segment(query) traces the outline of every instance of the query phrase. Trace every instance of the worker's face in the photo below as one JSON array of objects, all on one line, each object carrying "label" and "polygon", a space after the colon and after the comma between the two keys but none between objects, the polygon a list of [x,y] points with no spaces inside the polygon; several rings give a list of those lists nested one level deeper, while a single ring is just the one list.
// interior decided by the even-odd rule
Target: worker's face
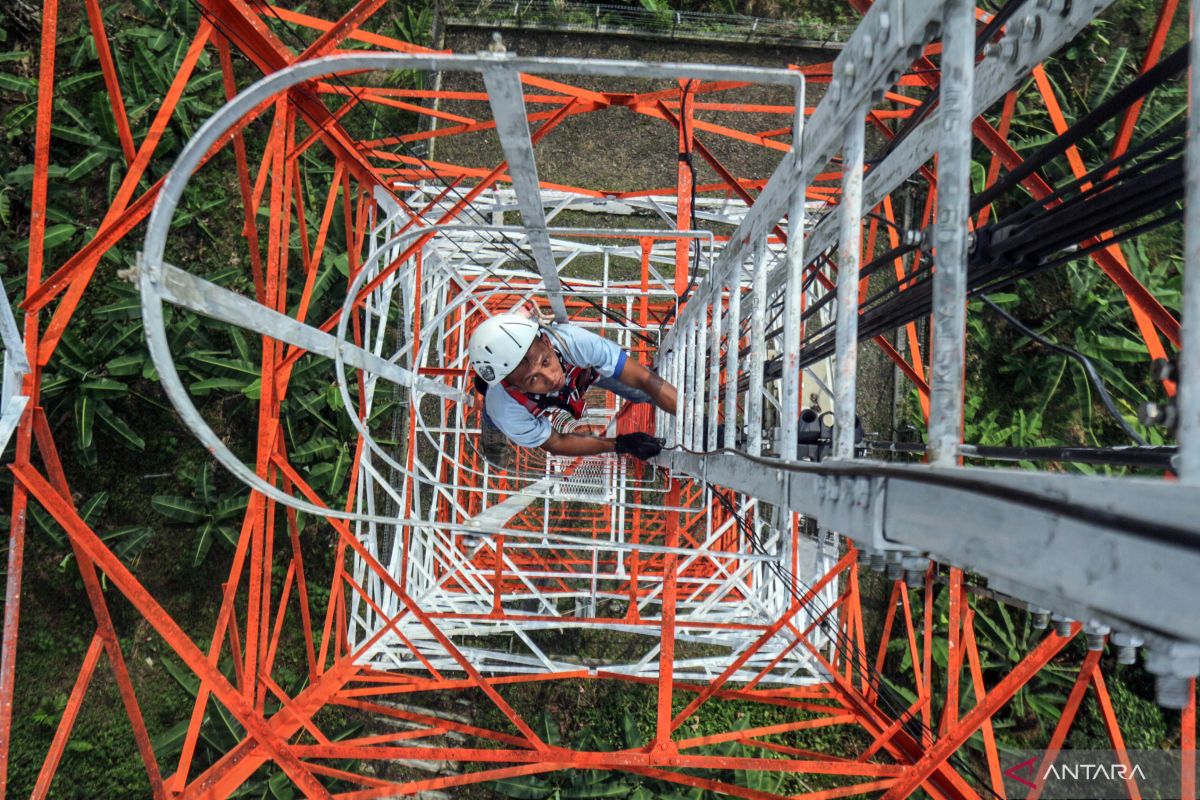
[{"label": "worker's face", "polygon": [[563,388],[566,381],[562,364],[553,349],[543,336],[539,336],[533,343],[520,365],[508,376],[507,381],[520,391],[528,393],[547,394],[556,392]]}]

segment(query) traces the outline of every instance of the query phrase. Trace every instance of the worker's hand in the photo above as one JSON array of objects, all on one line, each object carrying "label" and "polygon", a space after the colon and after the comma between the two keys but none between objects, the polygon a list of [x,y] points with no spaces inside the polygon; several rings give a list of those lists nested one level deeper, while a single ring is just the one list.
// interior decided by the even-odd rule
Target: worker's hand
[{"label": "worker's hand", "polygon": [[548,325],[554,322],[554,318],[553,314],[544,313],[535,301],[529,300],[511,308],[509,313],[515,313],[522,314],[540,325]]},{"label": "worker's hand", "polygon": [[660,454],[665,441],[654,437],[644,432],[635,432],[620,435],[615,438],[615,453],[623,455],[630,455],[640,460],[645,461]]}]

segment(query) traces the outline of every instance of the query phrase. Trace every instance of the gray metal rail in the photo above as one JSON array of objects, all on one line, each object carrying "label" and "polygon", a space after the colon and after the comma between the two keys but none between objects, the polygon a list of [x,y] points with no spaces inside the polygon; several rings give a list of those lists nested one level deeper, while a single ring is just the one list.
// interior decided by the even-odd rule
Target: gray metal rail
[{"label": "gray metal rail", "polygon": [[[833,81],[789,155],[785,157],[661,345],[674,374],[687,376],[717,360],[720,336],[698,343],[688,333],[700,318],[727,335],[725,392],[701,402],[710,432],[725,419],[723,450],[717,450],[711,433],[704,447],[675,446],[659,458],[669,468],[741,492],[769,505],[816,517],[822,526],[851,538],[863,552],[921,571],[930,559],[974,571],[988,579],[991,588],[1062,616],[1147,642],[1147,662],[1160,677],[1160,700],[1173,705],[1171,685],[1200,673],[1200,592],[1194,578],[1200,568],[1200,359],[1200,326],[1185,327],[1185,365],[1179,385],[1182,424],[1180,448],[1181,482],[1099,477],[959,466],[962,450],[966,248],[972,120],[1038,62],[1085,26],[1108,2],[1029,2],[977,64],[975,54],[974,4],[957,1],[882,2],[875,3],[834,66]],[[934,302],[930,438],[931,465],[887,464],[856,457],[854,441],[862,206],[869,207],[925,164],[937,149],[939,172]],[[804,265],[838,244],[834,458],[819,464],[796,461],[795,428],[787,423],[800,413],[794,380]],[[892,86],[922,46],[938,36],[942,44],[939,104],[919,128],[863,179],[862,130],[868,105]],[[781,398],[781,423],[771,456],[759,455],[760,430],[748,430],[744,447],[735,436],[741,412],[748,427],[758,425],[763,395],[759,356],[765,349],[783,358],[785,379],[766,389],[767,397]],[[805,190],[838,152],[844,174],[840,207],[808,231],[802,217]],[[1189,182],[1186,308],[1200,318],[1200,191],[1194,177]],[[783,296],[784,335],[768,340],[758,317],[741,333],[739,307]],[[808,232],[805,242],[789,241],[789,257],[772,270],[756,254],[787,211],[792,232]],[[1192,119],[1189,160],[1200,164],[1200,125]],[[738,350],[752,354],[747,365],[738,357]]]}]

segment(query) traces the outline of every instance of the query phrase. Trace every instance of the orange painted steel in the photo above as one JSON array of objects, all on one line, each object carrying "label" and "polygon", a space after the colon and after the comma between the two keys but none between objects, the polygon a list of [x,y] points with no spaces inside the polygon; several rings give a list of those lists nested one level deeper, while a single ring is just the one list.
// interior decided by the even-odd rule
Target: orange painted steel
[{"label": "orange painted steel", "polygon": [[[901,581],[891,583],[881,636],[872,642],[852,546],[809,586],[791,575],[791,601],[768,622],[704,621],[679,613],[686,603],[749,604],[771,575],[749,575],[723,593],[715,585],[729,569],[713,556],[690,558],[679,550],[701,551],[708,532],[721,530],[720,551],[749,555],[740,522],[700,484],[674,476],[665,491],[635,466],[632,507],[533,504],[514,515],[492,549],[453,545],[465,573],[435,563],[433,573],[448,593],[467,597],[487,575],[488,613],[424,609],[409,584],[410,530],[404,533],[400,570],[380,562],[345,520],[324,517],[318,525],[336,541],[329,583],[314,584],[313,546],[294,509],[252,491],[209,636],[203,648],[78,513],[40,399],[42,372],[77,319],[102,257],[146,220],[163,182],[140,189],[149,168],[170,163],[162,140],[203,56],[215,51],[226,98],[238,92],[235,56],[266,74],[306,58],[344,51],[347,42],[400,53],[426,50],[366,28],[385,3],[362,0],[336,21],[245,0],[201,0],[204,15],[140,146],[134,140],[101,3],[83,2],[127,171],[91,241],[59,263],[47,265],[44,248],[55,86],[58,2],[44,0],[23,330],[32,368],[22,387],[30,402],[17,430],[0,685],[0,796],[12,793],[9,770],[28,506],[31,498],[65,528],[96,627],[34,786],[32,797],[47,797],[101,661],[112,671],[151,795],[159,798],[231,795],[264,766],[284,773],[308,797],[385,797],[574,769],[612,770],[741,797],[777,800],[783,795],[681,770],[783,772],[841,777],[842,785],[793,796],[814,800],[874,792],[897,798],[921,788],[935,798],[968,798],[1003,790],[993,719],[1005,703],[1066,647],[1071,637],[1049,636],[989,689],[962,572],[950,571],[948,630],[935,618],[935,566],[914,598]],[[206,160],[231,147],[254,296],[269,308],[307,321],[330,254],[345,253],[351,280],[385,197],[397,205],[405,229],[455,221],[489,190],[510,180],[505,162],[489,167],[427,160],[393,151],[395,145],[494,132],[494,120],[424,105],[428,102],[485,103],[480,92],[416,90],[315,81],[254,109]],[[718,180],[697,184],[681,160],[673,187],[612,190],[542,181],[541,187],[596,199],[673,198],[678,232],[691,229],[692,195],[736,197],[750,205],[766,178],[732,172],[696,133],[770,153],[788,150],[787,129],[739,129],[728,118],[792,114],[790,105],[719,101],[744,83],[699,83],[640,93],[594,91],[538,76],[524,76],[535,145],[573,118],[619,107],[666,124],[680,154],[697,153]],[[653,676],[594,667],[497,675],[480,668],[443,628],[452,623],[561,623],[562,617],[508,608],[512,596],[568,598],[597,570],[605,570],[605,596],[621,598],[622,608],[578,614],[570,623],[587,630],[640,629],[658,644],[660,665]],[[506,687],[565,681],[618,683],[653,699],[654,734],[639,748],[597,752],[553,745],[534,732],[532,713],[504,696]],[[119,594],[198,679],[198,688],[173,771],[156,755],[108,603]],[[325,497],[294,463],[296,446],[281,419],[305,351],[263,335],[254,464],[257,476],[317,506],[352,510],[367,446],[355,439],[346,495]],[[652,333],[688,286],[692,261],[687,240],[667,231],[640,236],[639,295],[625,307],[640,331]],[[1178,345],[1178,322],[1130,273],[1116,244],[1091,255],[1126,294],[1151,355],[1163,353],[1159,335]],[[437,499],[442,522],[458,526],[483,509],[482,490],[515,496],[517,484],[505,476],[486,487],[480,457],[464,445],[464,459],[438,467],[454,496]],[[508,732],[394,707],[393,699],[425,692],[488,698]],[[1093,650],[1085,658],[1049,744],[1062,745],[1089,686],[1094,689],[1113,748],[1127,758],[1121,731]],[[433,234],[419,238],[364,284],[351,305],[353,343],[365,344],[362,312],[372,293],[413,262],[417,296],[410,332],[422,331],[423,254]],[[683,676],[685,637],[710,632],[746,634],[750,644],[707,680]],[[684,726],[718,701],[754,704],[792,715],[787,721],[692,735]],[[450,126],[359,140],[349,132],[354,113],[403,110]],[[996,125],[978,119],[975,133],[992,154],[986,185],[1021,162],[1006,138],[1017,98],[1008,95]],[[320,711],[336,706],[374,721],[399,720],[419,727],[335,742],[321,726]],[[540,549],[518,534],[567,533],[602,542],[620,524],[629,527],[630,554],[589,557],[562,544]],[[361,764],[400,758],[487,766],[458,775],[417,780],[379,778]],[[232,714],[245,737],[209,763],[199,749],[212,703]],[[856,729],[867,743],[856,753],[821,754],[796,745],[798,732],[834,726]],[[907,361],[882,337],[877,342],[918,389],[927,414],[928,390],[915,322],[907,324]],[[516,277],[465,288],[494,310],[508,307],[538,283]],[[825,676],[814,685],[788,686],[769,679],[782,661],[806,652]],[[1194,797],[1195,683],[1182,719],[1183,797]],[[395,636],[418,669],[387,671],[365,657],[387,636]],[[953,754],[978,730],[983,734],[986,781],[965,774]],[[909,117],[919,101],[892,91],[871,119],[880,128]],[[440,180],[446,187],[424,205],[408,206],[394,180]],[[1142,70],[1158,61],[1177,2],[1165,0]],[[669,292],[651,290],[655,244],[674,251]],[[303,664],[307,684],[292,695],[277,674],[285,657]],[[914,92],[937,85],[924,57],[898,85]],[[379,628],[356,643],[349,633],[360,605],[381,620]],[[616,418],[619,431],[646,429],[652,421],[644,408],[625,408]],[[417,471],[417,408],[406,411],[407,470]],[[1136,105],[1122,119],[1112,155],[1124,153],[1137,120]],[[572,296],[566,305],[574,321],[595,323],[594,305]],[[327,158],[329,185],[315,188],[302,163]],[[904,709],[891,706],[880,675],[915,697]],[[1066,126],[1047,80],[1036,85],[1057,128]],[[891,248],[899,244],[892,197],[880,203]],[[366,589],[367,580],[384,585],[399,602],[389,611]],[[420,366],[423,375],[457,382],[462,369]],[[731,742],[754,756],[688,752]],[[311,33],[304,47],[291,47],[282,35],[291,25]],[[967,670],[976,706],[962,709],[961,671]],[[829,80],[829,64],[799,67],[815,83]],[[808,200],[834,205],[839,190],[818,186]],[[817,261],[810,272],[827,292],[836,286]],[[1039,176],[1024,182],[1036,198],[1053,191]],[[933,655],[943,637],[950,655],[943,675]],[[788,640],[770,658],[750,664],[778,636]],[[837,596],[824,609],[808,606],[826,587]],[[911,664],[911,676],[900,672],[892,634]],[[848,646],[814,646],[829,628]],[[897,257],[894,276],[902,283],[913,270]],[[638,342],[630,348],[648,362],[654,345]],[[327,332],[340,321],[336,311],[316,323]],[[446,358],[460,356],[460,342],[445,342]],[[884,245],[872,221],[869,251]],[[936,173],[923,169],[931,197],[936,190]],[[403,514],[415,513],[415,493],[407,494]],[[790,517],[787,532],[799,544],[798,521]],[[249,153],[262,146],[254,172]],[[350,768],[321,761],[351,759]],[[1087,170],[1072,154],[1076,175]]]}]

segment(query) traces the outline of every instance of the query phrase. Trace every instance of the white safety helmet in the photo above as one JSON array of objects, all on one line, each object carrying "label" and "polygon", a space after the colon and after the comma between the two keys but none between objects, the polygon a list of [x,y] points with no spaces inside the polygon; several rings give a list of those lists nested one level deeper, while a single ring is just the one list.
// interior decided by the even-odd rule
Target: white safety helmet
[{"label": "white safety helmet", "polygon": [[537,322],[522,314],[504,313],[487,319],[477,326],[471,336],[468,350],[471,363],[474,369],[488,385],[497,384],[510,374],[521,362],[532,344],[539,334],[540,327]]}]

